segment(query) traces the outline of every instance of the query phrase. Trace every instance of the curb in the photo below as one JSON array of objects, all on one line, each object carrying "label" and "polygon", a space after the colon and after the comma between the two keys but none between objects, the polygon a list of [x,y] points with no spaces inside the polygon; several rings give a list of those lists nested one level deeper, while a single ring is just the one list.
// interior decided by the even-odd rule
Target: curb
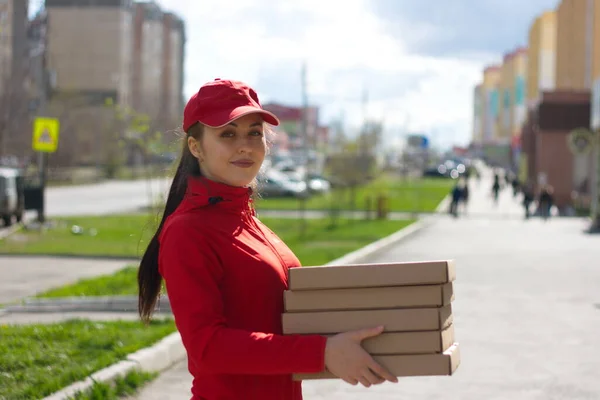
[{"label": "curb", "polygon": [[40,254],[18,253],[4,253],[0,250],[0,256],[4,257],[19,258],[45,258],[68,259],[102,260],[117,261],[122,261],[126,263],[136,262],[140,262],[140,257],[120,256],[111,256],[94,254],[86,255],[75,255],[66,253],[64,254],[59,253],[47,254]]},{"label": "curb", "polygon": [[78,392],[87,390],[97,382],[108,382],[112,381],[119,376],[123,376],[135,369],[137,369],[147,372],[161,372],[167,369],[173,365],[185,359],[186,353],[179,332],[175,332],[170,335],[162,339],[152,346],[140,350],[127,356],[126,359],[94,373],[82,381],[77,382],[46,397],[42,400],[65,400],[73,396]]},{"label": "curb", "polygon": [[[138,298],[135,296],[102,296],[100,297],[81,297],[26,299],[23,303],[14,305],[5,306],[3,310],[9,313],[51,313],[74,312],[109,312],[122,313],[138,312]],[[171,309],[169,300],[167,296],[161,296],[160,301],[154,312],[160,314],[167,313],[171,313]]]}]

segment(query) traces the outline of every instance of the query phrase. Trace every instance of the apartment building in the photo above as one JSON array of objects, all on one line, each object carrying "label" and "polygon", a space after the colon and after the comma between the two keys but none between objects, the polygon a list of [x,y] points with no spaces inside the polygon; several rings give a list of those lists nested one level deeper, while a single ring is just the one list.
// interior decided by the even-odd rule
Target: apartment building
[{"label": "apartment building", "polygon": [[557,27],[556,62],[556,88],[568,90],[590,90],[592,85],[592,49],[594,45],[594,9],[600,7],[600,0],[563,0],[558,6],[556,12]]},{"label": "apartment building", "polygon": [[527,83],[527,104],[528,108],[534,107],[539,100],[540,96],[543,91],[550,91],[555,89],[556,85],[556,68],[557,60],[556,56],[557,40],[557,13],[553,10],[542,13],[536,18],[530,26],[528,38],[527,67],[526,81]]},{"label": "apartment building", "polygon": [[[105,105],[107,98],[124,109],[131,109],[148,115],[152,129],[162,131],[176,128],[180,123],[183,106],[183,71],[185,36],[184,22],[174,15],[165,12],[154,2],[137,3],[130,0],[46,0],[46,9],[48,16],[48,32],[47,65],[55,80],[55,90],[52,97],[53,112],[61,119],[62,127],[61,137],[67,136],[73,152],[77,153],[78,163],[103,163],[94,152],[102,152],[98,148],[98,134],[103,135],[106,147],[115,141],[114,134],[125,135],[129,129],[111,122],[110,110]],[[85,124],[92,124],[94,128],[80,128]]]},{"label": "apartment building", "polygon": [[477,145],[481,145],[483,141],[483,99],[482,95],[483,91],[483,87],[481,83],[475,86],[473,93],[473,119],[472,126],[473,130],[472,135],[472,142]]},{"label": "apartment building", "polygon": [[511,136],[512,121],[514,112],[513,102],[514,84],[514,78],[515,74],[514,69],[514,52],[504,54],[503,62],[500,68],[500,74],[498,92],[500,98],[500,102],[498,111],[499,125],[497,136],[500,139],[505,140]]},{"label": "apartment building", "polygon": [[11,142],[22,128],[27,115],[24,80],[27,74],[27,32],[28,2],[23,0],[0,0],[0,157],[9,152]]},{"label": "apartment building", "polygon": [[485,68],[483,74],[482,92],[483,102],[483,143],[492,143],[498,141],[500,123],[499,116],[500,100],[499,89],[501,74],[501,69],[500,65],[492,65]]},{"label": "apartment building", "polygon": [[171,129],[176,127],[181,117],[184,105],[183,90],[183,76],[185,33],[185,26],[183,21],[175,15],[164,11],[154,2],[142,2],[134,4],[134,30],[132,82],[133,108],[149,115],[163,129]]},{"label": "apartment building", "polygon": [[133,41],[132,0],[46,0],[46,8],[48,15],[48,39],[47,57],[48,67],[56,77],[56,90],[61,93],[76,93],[86,95],[92,103],[103,105],[105,98],[110,98],[116,103],[126,106],[131,106],[131,74]]}]

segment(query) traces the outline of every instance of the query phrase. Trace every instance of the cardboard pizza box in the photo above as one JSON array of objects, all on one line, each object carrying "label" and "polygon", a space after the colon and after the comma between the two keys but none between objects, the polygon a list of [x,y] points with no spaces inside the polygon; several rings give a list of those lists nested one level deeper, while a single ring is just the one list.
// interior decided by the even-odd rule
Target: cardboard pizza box
[{"label": "cardboard pizza box", "polygon": [[441,307],[431,308],[414,308],[379,310],[339,311],[282,313],[283,334],[332,334],[383,325],[386,332],[429,331],[442,330],[452,323],[453,317],[451,305]]},{"label": "cardboard pizza box", "polygon": [[284,296],[285,312],[330,311],[381,309],[420,307],[439,307],[447,305],[454,301],[453,283],[437,285],[405,286],[368,288],[334,289],[313,290],[285,291]]},{"label": "cardboard pizza box", "polygon": [[456,277],[454,260],[443,260],[441,261],[402,262],[397,263],[361,264],[334,266],[308,267],[289,268],[289,291],[326,289],[360,288],[375,287],[443,284],[454,281]]},{"label": "cardboard pizza box", "polygon": [[[373,359],[385,367],[396,377],[425,376],[446,376],[453,375],[460,364],[459,343],[455,343],[443,353],[433,354],[405,355],[374,355]],[[299,380],[330,379],[340,379],[328,371],[312,374],[293,374],[293,380]]]}]

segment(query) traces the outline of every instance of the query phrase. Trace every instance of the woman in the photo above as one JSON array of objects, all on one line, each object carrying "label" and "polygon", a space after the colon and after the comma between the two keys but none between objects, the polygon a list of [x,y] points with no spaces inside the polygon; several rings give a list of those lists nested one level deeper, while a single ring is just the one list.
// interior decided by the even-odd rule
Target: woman
[{"label": "woman", "polygon": [[192,400],[261,399],[302,399],[301,384],[292,380],[292,373],[313,373],[327,369],[348,383],[369,385],[398,380],[375,362],[361,347],[361,340],[381,334],[383,327],[370,328],[328,337],[317,335],[282,335],[283,292],[288,288],[287,268],[300,267],[300,262],[290,249],[256,218],[251,199],[254,182],[266,154],[265,124],[278,125],[279,121],[274,115],[262,109],[255,91],[241,82],[218,79],[203,86],[189,101],[184,110],[183,127],[187,137],[180,162],[168,195],[162,220],[141,261],[138,275],[140,315],[145,322],[150,320],[164,279],[174,317],[188,355],[188,366],[193,377]]}]

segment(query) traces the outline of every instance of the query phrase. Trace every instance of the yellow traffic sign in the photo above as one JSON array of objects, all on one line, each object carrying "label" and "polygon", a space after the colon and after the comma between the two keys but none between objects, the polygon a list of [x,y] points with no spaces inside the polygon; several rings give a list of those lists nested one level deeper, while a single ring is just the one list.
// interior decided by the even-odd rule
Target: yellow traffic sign
[{"label": "yellow traffic sign", "polygon": [[35,119],[33,129],[33,137],[32,146],[34,151],[43,152],[56,152],[58,145],[60,123],[58,119],[50,118],[43,118],[39,117]]}]

